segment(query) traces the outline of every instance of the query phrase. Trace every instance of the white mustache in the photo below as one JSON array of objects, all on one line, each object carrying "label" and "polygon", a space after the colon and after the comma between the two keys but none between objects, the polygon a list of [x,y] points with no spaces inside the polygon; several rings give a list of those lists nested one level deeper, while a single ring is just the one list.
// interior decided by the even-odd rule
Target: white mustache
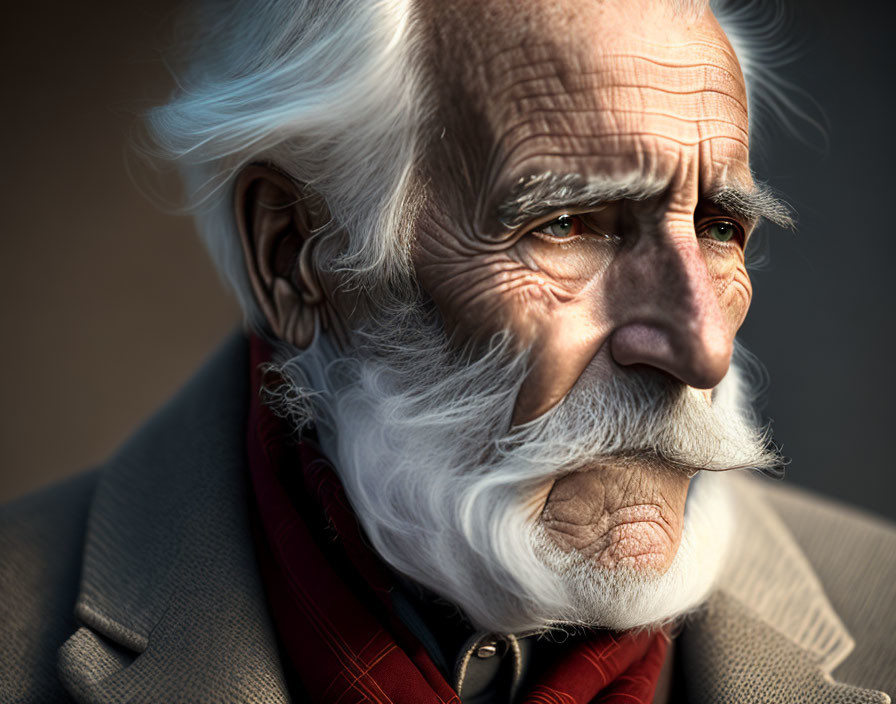
[{"label": "white mustache", "polygon": [[[733,405],[727,400],[738,395],[719,392],[711,405],[700,391],[683,385],[657,371],[620,369],[609,381],[597,382],[584,376],[557,406],[541,417],[511,432],[504,442],[539,456],[550,455],[562,471],[577,469],[584,464],[637,457],[651,457],[679,467],[686,471],[754,468],[770,473],[781,471],[782,459],[771,445],[768,429],[759,429],[751,412],[740,404]],[[738,371],[733,368],[722,385],[739,385]]]}]

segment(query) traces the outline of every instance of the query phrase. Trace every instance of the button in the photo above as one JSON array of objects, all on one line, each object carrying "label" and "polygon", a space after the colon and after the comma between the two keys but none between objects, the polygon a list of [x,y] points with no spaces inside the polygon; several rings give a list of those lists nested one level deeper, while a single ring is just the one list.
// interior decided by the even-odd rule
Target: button
[{"label": "button", "polygon": [[491,658],[497,654],[497,646],[495,642],[487,642],[477,647],[475,654],[477,658],[484,659]]}]

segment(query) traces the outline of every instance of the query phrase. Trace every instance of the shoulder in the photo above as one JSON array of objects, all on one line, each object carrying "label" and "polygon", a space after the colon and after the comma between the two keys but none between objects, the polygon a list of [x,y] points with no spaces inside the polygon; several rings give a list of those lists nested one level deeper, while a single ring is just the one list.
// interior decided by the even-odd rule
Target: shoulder
[{"label": "shoulder", "polygon": [[[69,702],[58,681],[56,652],[83,624],[75,620],[75,608],[80,596],[88,600],[104,594],[105,604],[126,622],[142,622],[134,611],[159,616],[147,603],[148,595],[164,595],[171,566],[171,545],[185,536],[204,536],[204,557],[210,546],[233,554],[235,542],[222,547],[219,528],[232,534],[242,525],[214,512],[225,509],[242,518],[244,443],[248,356],[245,338],[239,333],[231,336],[181,391],[130,437],[101,470],[87,473],[0,507],[0,702]],[[212,518],[197,528],[196,511],[201,507],[219,523],[212,527]],[[252,564],[251,544],[240,553],[243,564]],[[248,542],[248,531],[236,537]],[[186,554],[182,544],[176,554]]]},{"label": "shoulder", "polygon": [[75,628],[74,608],[80,575],[87,516],[99,473],[94,470],[15,501],[0,508],[0,617],[4,626],[4,636],[0,641],[0,700],[17,702],[40,701],[65,701],[65,696],[56,682],[56,650]]},{"label": "shoulder", "polygon": [[893,691],[896,687],[893,664],[896,658],[896,525],[867,512],[809,492],[778,483],[763,482],[762,490],[772,507],[790,531],[815,571],[831,604],[855,640],[855,649],[833,673],[836,680]]}]

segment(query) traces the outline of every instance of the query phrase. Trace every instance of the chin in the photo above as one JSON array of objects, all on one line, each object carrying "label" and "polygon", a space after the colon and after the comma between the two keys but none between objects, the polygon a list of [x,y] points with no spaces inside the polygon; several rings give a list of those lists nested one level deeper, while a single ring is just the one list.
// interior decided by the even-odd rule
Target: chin
[{"label": "chin", "polygon": [[535,526],[534,538],[540,559],[561,579],[570,611],[557,619],[557,623],[622,630],[659,626],[680,617],[700,605],[709,594],[722,567],[732,531],[728,477],[723,473],[701,473],[691,485],[679,532],[670,535],[665,518],[657,518],[657,506],[638,506],[633,512],[653,515],[648,520],[622,516],[610,530],[603,532],[603,544],[591,543],[581,548],[574,547],[567,531],[558,533],[556,521],[551,529],[544,521]]},{"label": "chin", "polygon": [[601,463],[567,475],[556,481],[548,493],[539,519],[547,537],[562,552],[571,553],[601,569],[627,569],[662,574],[671,567],[681,543],[690,478],[685,472],[652,459],[637,459],[627,458]]}]

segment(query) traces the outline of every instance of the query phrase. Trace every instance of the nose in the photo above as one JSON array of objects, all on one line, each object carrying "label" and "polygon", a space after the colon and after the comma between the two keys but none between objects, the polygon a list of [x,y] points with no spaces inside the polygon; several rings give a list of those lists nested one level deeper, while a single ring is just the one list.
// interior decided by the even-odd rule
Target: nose
[{"label": "nose", "polygon": [[695,388],[710,389],[720,382],[729,368],[735,331],[723,311],[699,243],[694,234],[671,241],[657,242],[630,253],[615,277],[616,289],[612,292],[617,311],[614,317],[618,322],[609,339],[610,353],[618,365],[647,365],[660,370]]}]

